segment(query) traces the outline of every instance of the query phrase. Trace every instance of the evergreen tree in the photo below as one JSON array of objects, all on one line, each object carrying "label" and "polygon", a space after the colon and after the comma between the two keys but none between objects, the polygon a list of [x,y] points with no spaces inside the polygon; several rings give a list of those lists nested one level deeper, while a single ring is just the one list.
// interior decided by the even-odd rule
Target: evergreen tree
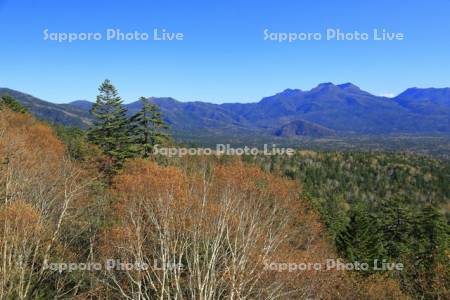
[{"label": "evergreen tree", "polygon": [[91,110],[91,114],[96,118],[88,133],[88,137],[91,142],[97,145],[108,155],[113,158],[116,164],[120,165],[122,161],[130,156],[130,137],[128,136],[129,128],[129,121],[127,117],[127,110],[123,107],[121,99],[116,89],[109,80],[105,80],[99,87],[99,94],[96,101]]},{"label": "evergreen tree", "polygon": [[422,212],[417,221],[415,231],[418,243],[416,246],[417,260],[418,264],[423,265],[428,270],[433,270],[436,264],[445,260],[446,258],[446,250],[448,250],[448,237],[449,229],[444,217],[434,206],[430,204],[425,207]]},{"label": "evergreen tree", "polygon": [[[415,293],[425,299],[445,299],[439,294],[444,291],[435,288],[443,285],[448,287],[450,281],[448,276],[450,272],[448,252],[448,246],[449,228],[443,214],[439,212],[435,206],[428,204],[417,216],[413,232],[414,241],[412,246],[410,267],[406,276],[410,281],[415,283],[413,287],[415,289]],[[445,283],[438,282],[444,278]],[[448,295],[448,289],[443,293]]]},{"label": "evergreen tree", "polygon": [[371,217],[364,205],[357,205],[350,213],[350,219],[346,229],[338,234],[336,240],[336,244],[339,251],[342,254],[351,262],[367,263],[371,269],[375,259],[380,260],[384,258],[384,251],[377,230],[377,226],[373,226],[376,224],[376,219]]},{"label": "evergreen tree", "polygon": [[5,107],[15,112],[22,113],[27,113],[28,111],[26,107],[25,107],[14,98],[12,96],[8,95],[5,95],[0,97],[0,109],[1,111],[2,107]]},{"label": "evergreen tree", "polygon": [[412,242],[413,220],[413,215],[409,208],[403,202],[400,198],[396,197],[382,203],[381,213],[379,215],[379,219],[383,221],[381,226],[383,238],[384,247],[386,250],[388,256],[392,258],[399,258],[409,253]]},{"label": "evergreen tree", "polygon": [[162,119],[162,115],[157,105],[153,104],[145,97],[141,97],[140,100],[142,104],[142,109],[131,118],[131,134],[133,138],[134,151],[137,156],[147,158],[152,152],[155,145],[165,142],[169,138],[163,131],[168,127]]}]

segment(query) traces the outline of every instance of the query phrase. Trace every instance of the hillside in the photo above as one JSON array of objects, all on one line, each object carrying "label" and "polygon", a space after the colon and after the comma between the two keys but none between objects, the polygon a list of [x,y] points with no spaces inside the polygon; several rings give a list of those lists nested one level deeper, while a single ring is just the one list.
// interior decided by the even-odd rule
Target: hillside
[{"label": "hillside", "polygon": [[286,124],[281,127],[274,132],[276,136],[288,137],[301,136],[320,137],[331,136],[335,134],[334,131],[322,126],[305,121],[301,120],[297,120]]},{"label": "hillside", "polygon": [[308,295],[315,298],[329,299],[335,296],[334,287],[339,286],[340,299],[366,298],[380,291],[391,297],[403,295],[396,281],[377,275],[367,281],[348,272],[332,270],[325,272],[319,270],[288,272],[281,272],[288,258],[297,263],[310,262],[325,265],[327,259],[337,259],[337,255],[317,214],[298,193],[299,186],[293,182],[270,174],[236,159],[225,162],[210,156],[197,160],[171,161],[172,166],[162,166],[152,160],[134,159],[128,160],[121,170],[110,178],[103,168],[108,160],[94,148],[82,141],[84,154],[76,159],[68,153],[66,147],[49,126],[37,121],[28,114],[17,114],[0,110],[0,195],[0,251],[8,255],[1,255],[2,277],[0,288],[5,299],[99,298],[104,299],[197,299],[207,288],[211,296],[206,299],[232,298],[241,299],[278,299],[288,295],[296,300]]},{"label": "hillside", "polygon": [[79,108],[73,105],[67,104],[56,104],[42,100],[31,95],[7,88],[0,88],[0,96],[5,95],[9,95],[13,97],[26,107],[36,118],[50,122],[49,123],[82,128],[87,128],[90,123],[90,118],[89,112],[85,109]]},{"label": "hillside", "polygon": [[270,157],[266,156],[246,157],[246,161],[256,162],[265,170],[298,181],[302,187],[302,195],[310,200],[319,211],[341,255],[352,261],[369,261],[376,257],[382,257],[389,261],[403,262],[405,269],[397,274],[403,288],[415,299],[448,299],[448,289],[450,274],[448,235],[450,215],[450,165],[448,161],[437,160],[412,154],[399,153],[349,152],[348,153],[301,151],[290,157],[284,156]]},{"label": "hillside", "polygon": [[[212,298],[231,298],[236,293],[235,286],[242,285],[237,298],[283,299],[286,294],[293,299],[313,298],[324,299],[448,299],[448,227],[443,211],[448,213],[450,165],[446,162],[410,154],[368,153],[321,153],[300,150],[294,155],[225,157],[205,156],[168,157],[156,155],[143,159],[137,156],[112,165],[113,155],[89,143],[82,131],[59,127],[55,129],[25,113],[14,113],[4,106],[0,111],[0,241],[0,250],[10,255],[0,257],[0,264],[4,266],[0,286],[10,298],[15,299],[19,290],[30,298],[84,298],[94,295],[101,298],[118,299],[125,295],[132,300],[139,286],[145,287],[141,293],[151,300],[156,294],[164,298],[191,298],[205,286],[211,290]],[[164,268],[135,269],[103,268],[111,259],[118,263],[133,264],[156,262]],[[379,269],[381,259],[399,265],[401,269]],[[329,268],[330,261],[365,267]],[[101,266],[99,270],[86,270],[81,267],[89,263]],[[27,289],[21,290],[22,274],[26,275]],[[212,280],[204,282],[210,271],[215,274]]]}]

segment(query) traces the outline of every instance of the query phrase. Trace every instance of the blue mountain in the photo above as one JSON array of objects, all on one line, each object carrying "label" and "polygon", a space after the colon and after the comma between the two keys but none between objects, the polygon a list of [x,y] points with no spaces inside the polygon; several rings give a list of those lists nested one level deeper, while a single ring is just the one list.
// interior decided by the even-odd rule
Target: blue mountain
[{"label": "blue mountain", "polygon": [[[430,88],[426,89],[410,88],[394,98],[389,98],[372,95],[351,83],[337,84],[323,83],[310,90],[288,89],[274,95],[267,97],[256,103],[236,103],[216,104],[204,102],[181,102],[169,97],[149,99],[160,107],[166,119],[176,133],[189,135],[220,136],[246,135],[251,136],[312,136],[378,134],[450,135],[450,88]],[[15,97],[39,117],[53,122],[85,127],[89,125],[90,119],[88,112],[92,105],[91,102],[80,100],[65,104],[53,104],[23,93],[7,89],[0,89],[0,95],[7,93]],[[140,110],[140,102],[134,102],[126,105],[130,115]]]}]

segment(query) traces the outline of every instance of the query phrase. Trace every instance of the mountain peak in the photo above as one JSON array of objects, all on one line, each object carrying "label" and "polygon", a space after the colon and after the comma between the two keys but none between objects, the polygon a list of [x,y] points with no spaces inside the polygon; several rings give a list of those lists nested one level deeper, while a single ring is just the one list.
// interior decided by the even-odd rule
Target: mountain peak
[{"label": "mountain peak", "polygon": [[326,83],[321,83],[314,88],[309,91],[317,92],[321,92],[325,91],[334,90],[337,86],[331,82],[324,82]]},{"label": "mountain peak", "polygon": [[93,104],[93,103],[86,100],[76,100],[66,104],[68,105],[80,109],[88,111],[92,108]]},{"label": "mountain peak", "polygon": [[320,84],[312,90],[319,90],[332,89],[339,88],[340,90],[353,91],[360,91],[360,88],[357,86],[349,82],[337,85],[336,85],[331,82],[326,82]]},{"label": "mountain peak", "polygon": [[350,90],[348,89],[359,90],[361,89],[357,86],[349,82],[346,83],[338,85],[341,89]]},{"label": "mountain peak", "polygon": [[289,89],[285,89],[283,92],[279,93],[279,95],[290,96],[297,94],[302,92],[302,90],[298,89],[293,89],[287,88]]},{"label": "mountain peak", "polygon": [[316,87],[318,88],[322,88],[335,87],[335,85],[331,82],[323,82],[325,83],[321,83]]}]

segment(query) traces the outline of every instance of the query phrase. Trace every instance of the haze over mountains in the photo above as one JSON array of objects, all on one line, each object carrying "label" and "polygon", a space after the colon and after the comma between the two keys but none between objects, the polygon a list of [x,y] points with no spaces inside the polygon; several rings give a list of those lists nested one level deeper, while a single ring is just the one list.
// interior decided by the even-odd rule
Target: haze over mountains
[{"label": "haze over mountains", "polygon": [[[256,103],[236,103],[216,104],[201,102],[180,102],[172,98],[151,98],[152,101],[160,106],[165,118],[176,134],[228,135],[250,135],[279,136],[286,137],[301,136],[320,137],[340,135],[382,135],[386,134],[443,135],[450,135],[450,88],[432,88],[426,89],[410,88],[394,98],[379,97],[371,94],[350,83],[335,85],[331,83],[323,83],[310,90],[288,89],[275,95],[267,97]],[[64,104],[54,104],[11,89],[0,88],[0,94],[10,94],[30,109],[37,117],[54,123],[87,128],[91,119],[89,113],[92,103],[82,100]],[[131,115],[140,109],[140,102],[125,104]]]}]

